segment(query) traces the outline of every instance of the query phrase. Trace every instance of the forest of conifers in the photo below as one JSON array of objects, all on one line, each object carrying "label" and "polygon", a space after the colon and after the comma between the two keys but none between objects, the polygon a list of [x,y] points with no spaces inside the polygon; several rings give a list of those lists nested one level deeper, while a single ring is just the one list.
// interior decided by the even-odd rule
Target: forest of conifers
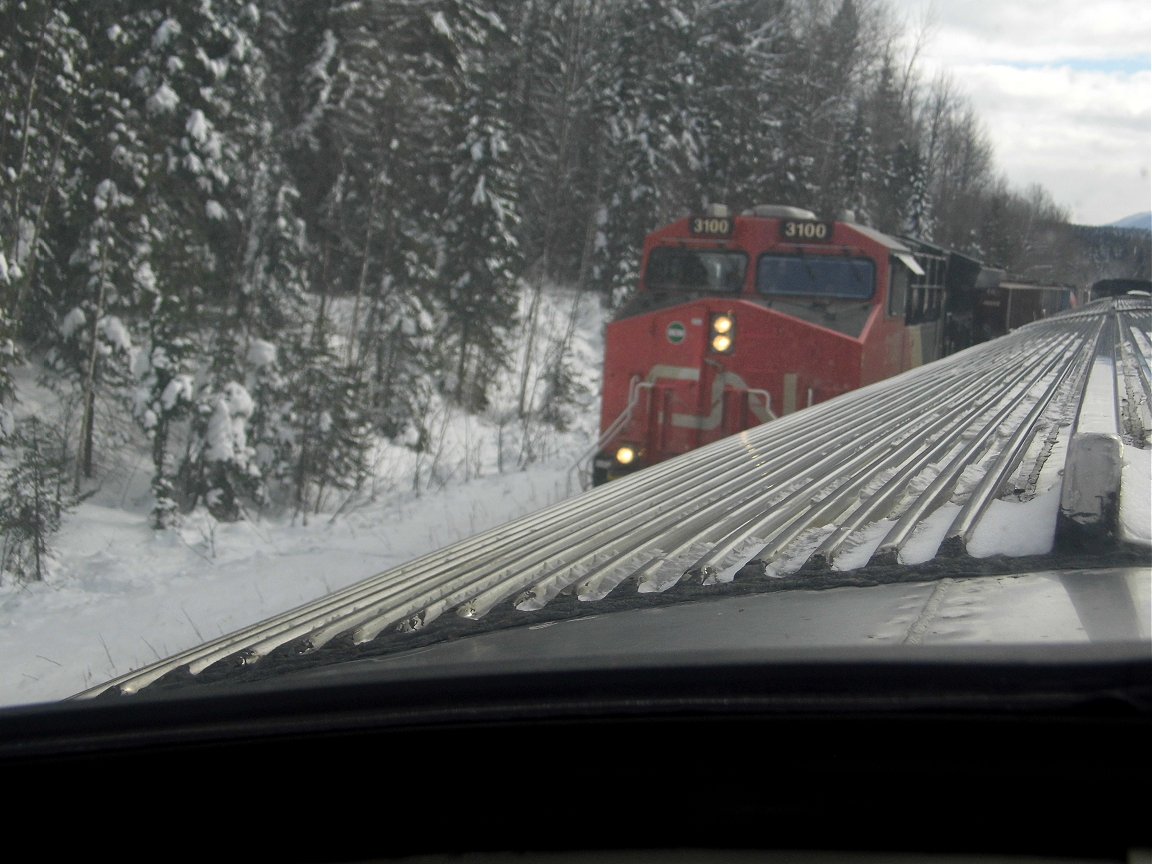
[{"label": "forest of conifers", "polygon": [[[938,242],[1017,272],[1046,263],[1038,236],[1068,218],[1043,189],[1014,190],[998,172],[982,125],[954,81],[924,78],[915,62],[917,38],[872,0],[199,0],[0,0],[0,450],[4,450],[3,530],[29,515],[13,503],[80,494],[100,470],[100,450],[117,444],[96,406],[121,403],[151,447],[155,526],[173,525],[181,509],[202,505],[223,519],[240,517],[245,499],[306,508],[327,488],[351,488],[365,479],[364,450],[375,435],[426,447],[425,411],[432,395],[483,410],[493,369],[505,365],[517,340],[530,337],[532,320],[515,320],[522,292],[557,284],[597,293],[610,305],[631,285],[644,232],[708,203],[795,205]],[[77,408],[60,423],[14,419],[12,369],[34,361]],[[520,412],[551,411],[567,397],[568,369],[561,351],[546,370],[545,398],[520,401]]]}]

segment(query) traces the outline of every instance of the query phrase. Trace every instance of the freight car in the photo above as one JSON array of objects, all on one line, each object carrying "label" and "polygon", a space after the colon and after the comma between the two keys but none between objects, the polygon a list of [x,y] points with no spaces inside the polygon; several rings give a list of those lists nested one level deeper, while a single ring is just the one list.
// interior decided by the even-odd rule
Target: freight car
[{"label": "freight car", "polygon": [[1050,281],[1014,277],[999,269],[982,268],[975,282],[970,286],[959,286],[948,295],[946,354],[1004,335],[1026,324],[1079,306],[1076,289],[1072,286]]},{"label": "freight car", "polygon": [[1152,294],[1152,281],[1135,277],[1114,277],[1097,280],[1089,287],[1089,296],[1091,300],[1124,295],[1132,293],[1137,294]]}]

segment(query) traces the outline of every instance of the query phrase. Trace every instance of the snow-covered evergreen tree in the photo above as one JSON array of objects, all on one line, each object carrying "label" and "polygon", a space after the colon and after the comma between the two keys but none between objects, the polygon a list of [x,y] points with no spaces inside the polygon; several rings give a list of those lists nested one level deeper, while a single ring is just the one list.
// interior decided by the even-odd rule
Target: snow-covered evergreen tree
[{"label": "snow-covered evergreen tree", "polygon": [[193,347],[182,320],[183,306],[177,295],[155,295],[152,313],[149,317],[145,343],[136,355],[133,370],[137,382],[134,397],[134,414],[151,442],[152,471],[151,490],[153,495],[152,524],[157,529],[174,528],[179,518],[178,493],[175,486],[176,460],[170,449],[170,441],[174,427],[191,413],[195,396],[195,382],[193,370]]},{"label": "snow-covered evergreen tree", "polygon": [[604,95],[600,109],[604,133],[601,155],[606,183],[597,219],[594,282],[607,296],[631,289],[638,274],[638,253],[645,234],[656,226],[684,214],[697,203],[684,197],[684,175],[694,172],[698,149],[688,112],[688,95],[692,73],[691,48],[692,27],[683,0],[624,0],[610,8],[605,25],[605,50],[599,67],[599,87]]},{"label": "snow-covered evergreen tree", "polygon": [[67,463],[64,438],[58,430],[32,416],[22,421],[14,433],[0,441],[0,583],[8,575],[20,581],[44,581],[51,559],[50,539],[59,530],[63,516],[76,501],[66,490]]},{"label": "snow-covered evergreen tree", "polygon": [[524,257],[525,271],[530,279],[575,283],[580,276],[589,225],[596,206],[596,124],[598,35],[600,5],[594,0],[565,0],[559,3],[532,0],[519,6],[519,17],[506,23],[518,34],[506,94],[512,155],[517,159],[518,196],[522,218],[517,235]]},{"label": "snow-covered evergreen tree", "polygon": [[259,73],[252,74],[252,66],[262,61],[249,32],[258,24],[257,6],[237,0],[212,0],[194,4],[156,4],[141,16],[150,32],[135,61],[134,81],[147,113],[152,166],[150,194],[161,206],[153,219],[160,230],[154,250],[158,267],[175,290],[181,291],[188,315],[195,315],[206,300],[226,307],[236,289],[244,247],[236,241],[244,219],[251,186],[247,173],[253,128],[252,107],[261,98]]},{"label": "snow-covered evergreen tree", "polygon": [[485,3],[461,0],[436,23],[454,42],[457,52],[458,101],[449,131],[452,142],[450,184],[441,221],[440,264],[436,274],[437,294],[441,302],[440,348],[446,360],[446,387],[460,403],[472,410],[484,409],[493,369],[507,365],[507,338],[516,313],[515,287],[522,259],[515,232],[520,216],[510,136],[501,101],[503,67],[496,60],[507,55],[511,37],[503,23]]},{"label": "snow-covered evergreen tree", "polygon": [[913,139],[910,143],[900,142],[891,158],[890,182],[895,189],[900,190],[901,209],[897,211],[901,219],[897,232],[908,236],[930,241],[934,238],[932,202],[924,163],[917,142]]},{"label": "snow-covered evergreen tree", "polygon": [[56,365],[74,381],[81,394],[81,419],[74,490],[79,493],[84,478],[93,478],[96,440],[96,400],[101,387],[110,379],[112,384],[126,382],[132,345],[131,336],[119,312],[127,310],[126,296],[120,290],[117,275],[132,264],[132,256],[121,248],[132,242],[131,229],[142,224],[128,214],[135,202],[131,196],[123,194],[113,180],[106,179],[97,184],[91,203],[92,218],[81,235],[81,246],[73,253],[72,262],[77,274],[74,302],[60,321],[58,346],[55,353]]},{"label": "snow-covered evergreen tree", "polygon": [[294,509],[301,518],[307,519],[310,512],[318,511],[328,502],[333,491],[355,491],[361,487],[367,476],[367,456],[370,443],[369,429],[363,408],[363,384],[350,372],[321,333],[310,345],[294,346],[295,356],[288,361],[294,372],[292,407],[290,417],[296,438],[291,443],[293,494]]},{"label": "snow-covered evergreen tree", "polygon": [[73,123],[84,82],[84,65],[92,49],[82,29],[86,11],[80,3],[43,0],[0,0],[0,187],[0,301],[15,328],[23,329],[26,337],[34,341],[55,327],[55,311],[52,297],[68,252],[53,225],[67,215],[69,204],[65,178],[77,158],[78,142]]},{"label": "snow-covered evergreen tree", "polygon": [[[330,2],[291,10],[292,42],[309,61],[296,72],[286,65],[281,76],[285,88],[296,80],[298,95],[285,94],[283,101],[290,126],[288,163],[300,191],[299,208],[312,264],[306,277],[321,305],[314,327],[333,333],[328,309],[333,298],[351,294],[352,308],[343,345],[343,359],[365,390],[367,418],[385,436],[401,435],[420,422],[416,395],[432,377],[436,356],[421,339],[435,324],[429,317],[448,168],[444,158],[452,114],[458,48],[447,25],[448,12],[417,0],[392,0],[370,4]],[[311,355],[307,349],[285,345],[281,363]]]},{"label": "snow-covered evergreen tree", "polygon": [[698,152],[690,197],[695,205],[725,203],[737,212],[755,204],[787,202],[792,199],[781,189],[788,143],[780,133],[785,121],[785,97],[792,86],[784,71],[785,55],[791,46],[787,0],[726,0],[722,2],[700,4],[693,20],[693,58],[690,88],[691,122]]},{"label": "snow-covered evergreen tree", "polygon": [[[564,424],[573,382],[563,336],[541,362],[540,300],[549,281],[627,292],[634,285],[644,233],[707,203],[786,203],[837,213],[844,208],[877,227],[1022,262],[1041,256],[1050,207],[1001,183],[977,117],[942,81],[926,90],[890,46],[900,43],[878,4],[853,0],[369,0],[204,0],[182,5],[152,0],[0,0],[0,435],[10,430],[15,356],[48,357],[81,407],[79,477],[99,467],[110,411],[132,395],[153,450],[156,525],[172,525],[179,506],[208,501],[226,519],[265,498],[313,511],[333,488],[356,489],[373,435],[421,448],[431,442],[426,411],[438,388],[472,409],[483,408],[494,369],[519,362],[519,421]],[[517,324],[518,294],[525,284],[535,290]],[[134,351],[139,378],[123,375]]]},{"label": "snow-covered evergreen tree", "polygon": [[294,446],[299,437],[299,431],[295,419],[292,382],[281,367],[279,347],[272,342],[261,339],[251,339],[244,363],[246,373],[244,385],[253,400],[253,409],[247,423],[247,441],[252,449],[251,460],[258,468],[264,484],[264,493],[261,497],[261,503],[285,503],[290,497],[294,464]]},{"label": "snow-covered evergreen tree", "polygon": [[256,450],[249,444],[247,426],[255,407],[251,396],[243,385],[230,380],[218,389],[211,389],[198,394],[193,412],[192,441],[180,469],[183,489],[189,497],[189,506],[205,505],[212,516],[221,521],[235,521],[242,517],[244,498],[262,505],[265,495],[262,473],[256,460]]}]

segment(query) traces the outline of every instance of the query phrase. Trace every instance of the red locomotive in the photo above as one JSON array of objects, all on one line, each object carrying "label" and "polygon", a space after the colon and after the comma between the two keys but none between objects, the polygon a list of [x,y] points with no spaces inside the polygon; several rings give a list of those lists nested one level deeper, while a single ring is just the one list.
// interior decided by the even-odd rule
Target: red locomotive
[{"label": "red locomotive", "polygon": [[653,232],[645,239],[639,288],[607,328],[599,441],[593,464],[593,485],[657,463],[719,439],[935,359],[958,347],[949,338],[948,296],[971,290],[983,268],[978,261],[922,242],[890,236],[850,221],[822,221],[809,211],[792,207],[760,206],[736,216],[716,204],[701,215],[685,218]]}]

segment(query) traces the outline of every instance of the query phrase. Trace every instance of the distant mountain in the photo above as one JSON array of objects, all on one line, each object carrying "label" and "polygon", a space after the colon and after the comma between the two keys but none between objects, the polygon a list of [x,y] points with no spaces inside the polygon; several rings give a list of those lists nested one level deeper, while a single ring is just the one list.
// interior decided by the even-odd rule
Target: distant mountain
[{"label": "distant mountain", "polygon": [[1113,227],[1135,229],[1143,229],[1152,232],[1152,212],[1145,212],[1131,215],[1118,221],[1111,223],[1108,227]]}]

